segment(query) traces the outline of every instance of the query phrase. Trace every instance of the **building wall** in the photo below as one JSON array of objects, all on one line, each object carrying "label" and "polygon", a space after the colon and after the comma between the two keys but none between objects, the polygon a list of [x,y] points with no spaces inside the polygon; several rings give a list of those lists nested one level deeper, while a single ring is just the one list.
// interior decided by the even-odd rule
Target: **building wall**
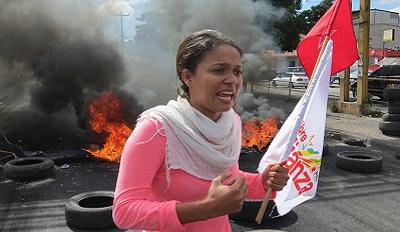
[{"label": "building wall", "polygon": [[[381,10],[375,9],[371,9],[370,18],[370,48],[375,49],[380,49],[384,48],[387,49],[400,49],[400,18],[399,13]],[[395,29],[395,40],[388,42],[383,42],[383,31],[391,29]],[[353,24],[355,32],[357,39],[359,38],[359,22],[358,24],[359,19],[358,14],[353,12]]]},{"label": "building wall", "polygon": [[[370,37],[372,38],[370,42],[370,47],[373,48],[397,49],[400,48],[400,26],[382,25],[376,24],[370,26]],[[394,35],[395,40],[393,41],[388,41],[384,42],[383,39],[383,32],[386,30],[392,30],[390,29],[395,29],[395,37]]]},{"label": "building wall", "polygon": [[399,25],[399,14],[395,12],[383,11],[375,9],[372,9],[370,15],[371,25],[378,24],[383,24],[392,25],[396,26]]}]

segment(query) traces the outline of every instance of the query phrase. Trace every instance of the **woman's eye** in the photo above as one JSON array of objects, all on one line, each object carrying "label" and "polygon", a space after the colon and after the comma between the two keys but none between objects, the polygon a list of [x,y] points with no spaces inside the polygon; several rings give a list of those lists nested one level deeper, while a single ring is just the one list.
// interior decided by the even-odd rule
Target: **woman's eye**
[{"label": "woman's eye", "polygon": [[243,70],[235,70],[234,73],[236,76],[241,76],[243,72],[241,71]]},{"label": "woman's eye", "polygon": [[217,69],[213,70],[215,72],[213,73],[219,74],[223,74],[224,73],[224,69]]}]

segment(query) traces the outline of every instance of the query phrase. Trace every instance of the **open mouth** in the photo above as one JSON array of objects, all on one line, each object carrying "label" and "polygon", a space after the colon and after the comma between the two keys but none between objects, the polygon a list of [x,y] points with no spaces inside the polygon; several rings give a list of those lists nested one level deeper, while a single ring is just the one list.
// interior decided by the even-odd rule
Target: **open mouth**
[{"label": "open mouth", "polygon": [[234,97],[235,95],[233,91],[222,91],[217,93],[217,98],[223,102],[225,102],[229,103],[234,100]]}]

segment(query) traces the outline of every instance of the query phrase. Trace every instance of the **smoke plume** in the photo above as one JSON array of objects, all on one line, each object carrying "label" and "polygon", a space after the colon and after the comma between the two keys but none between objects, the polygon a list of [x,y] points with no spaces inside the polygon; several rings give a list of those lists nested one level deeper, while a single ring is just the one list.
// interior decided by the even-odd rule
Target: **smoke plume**
[{"label": "smoke plume", "polygon": [[[32,106],[46,113],[54,113],[73,105],[78,116],[83,109],[82,104],[86,93],[91,91],[100,92],[111,86],[123,83],[124,75],[124,65],[118,52],[105,38],[101,31],[103,20],[97,16],[92,5],[81,1],[62,1],[40,0],[36,1],[18,0],[12,1],[0,0],[0,9],[0,58],[3,74],[0,81],[2,87],[7,85],[10,96],[15,95],[15,99],[23,97],[19,94],[28,93]],[[14,83],[10,87],[7,83]]]},{"label": "smoke plume", "polygon": [[256,97],[251,93],[244,93],[242,92],[238,99],[237,105],[235,107],[236,111],[241,115],[242,120],[246,121],[250,119],[255,118],[262,120],[266,118],[273,117],[277,118],[278,121],[285,118],[285,114],[283,110],[279,108],[269,106],[269,100],[265,98],[260,97]]},{"label": "smoke plume", "polygon": [[[256,23],[256,19],[261,17],[272,23],[283,15],[283,10],[274,8],[265,1],[254,2],[250,0],[220,0],[216,1],[210,0],[173,0],[169,1],[153,0],[143,6],[139,19],[142,23],[136,27],[135,41],[126,51],[128,58],[129,79],[124,88],[135,94],[146,108],[159,104],[164,104],[167,100],[176,98],[176,90],[180,84],[177,78],[175,68],[175,56],[178,45],[186,36],[195,31],[207,28],[214,29],[226,34],[239,43],[246,53],[260,52],[261,50],[275,48],[277,47],[272,37],[265,33]],[[250,68],[260,68],[250,63],[257,59],[250,59],[247,63]],[[247,73],[257,73],[248,68]]]},{"label": "smoke plume", "polygon": [[[79,125],[85,125],[86,110],[91,98],[104,91],[114,90],[122,94],[136,116],[142,109],[165,103],[170,99],[176,99],[176,90],[179,85],[175,69],[175,56],[178,45],[186,36],[195,31],[206,28],[218,30],[230,36],[242,46],[245,51],[246,78],[257,73],[254,69],[258,69],[262,65],[256,54],[263,50],[277,47],[272,37],[265,33],[256,23],[260,18],[271,23],[282,18],[284,10],[273,8],[267,1],[235,0],[155,0],[140,2],[140,9],[126,1],[107,0],[103,1],[90,0],[86,1],[72,0],[0,0],[0,86],[2,90],[0,96],[0,103],[7,105],[7,111],[19,111],[19,116],[9,118],[36,120],[31,129],[36,130],[54,118],[51,128],[62,128],[62,121],[72,122],[78,119]],[[133,15],[141,22],[135,26],[135,39],[122,45],[111,41],[107,33],[111,18],[120,13]],[[244,94],[240,110],[245,119],[249,117],[266,117],[272,114],[281,114],[276,110],[270,107],[267,100]],[[11,120],[6,123],[8,129],[19,127],[19,122]],[[29,125],[23,125],[27,131]]]},{"label": "smoke plume", "polygon": [[105,30],[108,20],[105,7],[99,8],[97,1],[59,0],[37,0],[33,1],[25,0],[0,0],[0,85],[1,89],[0,98],[0,104],[1,118],[0,129],[9,136],[20,139],[29,140],[32,144],[55,143],[68,137],[69,141],[81,141],[83,131],[76,126],[86,126],[86,112],[90,97],[96,94],[123,84],[126,76],[124,64],[118,50],[105,34]]}]

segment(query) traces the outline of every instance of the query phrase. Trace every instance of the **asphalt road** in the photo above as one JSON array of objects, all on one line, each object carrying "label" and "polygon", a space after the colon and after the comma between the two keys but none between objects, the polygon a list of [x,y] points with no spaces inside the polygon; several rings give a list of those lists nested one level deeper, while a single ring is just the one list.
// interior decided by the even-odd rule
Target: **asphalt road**
[{"label": "asphalt road", "polygon": [[[374,150],[384,156],[384,168],[382,172],[373,174],[362,174],[345,171],[335,167],[335,154],[340,151],[347,150],[355,150],[359,151],[370,150],[369,148],[357,147],[346,145],[337,141],[327,139],[331,146],[329,154],[323,157],[318,190],[316,197],[300,205],[285,216],[269,220],[263,224],[258,225],[252,221],[231,221],[232,231],[236,232],[269,229],[295,232],[344,231],[364,231],[368,232],[385,231],[399,231],[400,225],[400,217],[398,208],[400,204],[400,160],[394,158],[394,151],[382,150]],[[116,176],[118,171],[118,164],[101,161],[90,158],[86,158],[77,162],[69,162],[66,166],[58,165],[54,176],[43,180],[28,182],[18,182],[7,180],[0,172],[0,231],[34,231],[63,232],[72,231],[65,225],[64,205],[69,198],[76,194],[89,191],[107,190],[112,191],[115,185]]]}]

